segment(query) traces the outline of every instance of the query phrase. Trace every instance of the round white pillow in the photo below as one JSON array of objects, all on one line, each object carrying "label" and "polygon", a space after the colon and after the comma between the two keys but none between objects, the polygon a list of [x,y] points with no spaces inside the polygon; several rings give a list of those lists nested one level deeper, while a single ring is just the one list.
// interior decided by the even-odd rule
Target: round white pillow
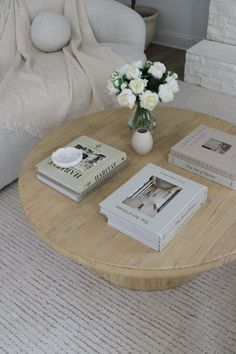
[{"label": "round white pillow", "polygon": [[56,12],[50,11],[45,11],[38,14],[34,19],[31,26],[31,39],[35,47],[42,51],[49,52],[53,52],[62,49],[69,41],[71,37],[71,26],[67,18],[63,15]]}]

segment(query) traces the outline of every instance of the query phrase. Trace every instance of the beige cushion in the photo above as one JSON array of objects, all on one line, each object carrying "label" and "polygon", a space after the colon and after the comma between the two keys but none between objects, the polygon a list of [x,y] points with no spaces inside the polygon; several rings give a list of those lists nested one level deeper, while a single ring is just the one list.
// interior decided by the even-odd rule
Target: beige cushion
[{"label": "beige cushion", "polygon": [[70,23],[67,18],[63,15],[59,13],[52,11],[44,11],[37,15],[33,21],[31,27],[31,38],[33,43],[35,47],[42,51],[49,52],[53,52],[61,49],[69,42],[71,35],[71,27]]}]

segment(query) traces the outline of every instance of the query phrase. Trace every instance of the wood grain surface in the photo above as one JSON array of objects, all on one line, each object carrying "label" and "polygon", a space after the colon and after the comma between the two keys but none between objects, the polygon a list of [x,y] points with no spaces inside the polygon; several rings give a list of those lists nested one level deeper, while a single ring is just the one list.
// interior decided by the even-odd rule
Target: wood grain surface
[{"label": "wood grain surface", "polygon": [[[45,242],[63,255],[91,268],[101,276],[115,284],[133,289],[146,290],[160,290],[180,285],[193,278],[200,273],[220,266],[236,259],[236,192],[220,185],[169,164],[167,160],[169,148],[202,123],[236,135],[236,127],[218,119],[200,113],[168,107],[160,107],[154,112],[158,119],[158,126],[155,132],[155,144],[152,152],[145,156],[141,156],[132,151],[131,144],[131,133],[127,126],[127,120],[131,113],[129,109],[122,109],[97,113],[67,123],[53,132],[39,143],[30,153],[24,163],[19,181],[20,195],[25,212],[34,228]],[[207,204],[188,222],[162,252],[157,252],[108,226],[105,217],[99,213],[99,202],[120,186],[149,162],[156,164],[209,187]],[[86,135],[104,142],[127,152],[130,159],[130,165],[124,170],[78,204],[40,182],[36,178],[35,164],[49,155],[56,149],[65,145],[80,135]]]}]

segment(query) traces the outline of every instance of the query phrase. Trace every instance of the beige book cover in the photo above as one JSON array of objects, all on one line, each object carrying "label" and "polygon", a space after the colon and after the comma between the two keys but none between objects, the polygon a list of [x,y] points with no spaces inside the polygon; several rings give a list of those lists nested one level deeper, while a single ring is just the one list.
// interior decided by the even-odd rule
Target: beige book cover
[{"label": "beige book cover", "polygon": [[36,165],[37,171],[41,174],[70,189],[77,193],[81,193],[92,185],[97,182],[108,174],[120,164],[124,162],[127,158],[126,153],[92,138],[85,136],[81,136],[66,146],[73,146],[83,151],[83,159],[77,166],[70,168],[61,168],[56,166],[52,161],[50,156],[40,162]]},{"label": "beige book cover", "polygon": [[232,179],[236,179],[236,136],[205,125],[200,125],[170,149],[170,154],[201,167]]}]

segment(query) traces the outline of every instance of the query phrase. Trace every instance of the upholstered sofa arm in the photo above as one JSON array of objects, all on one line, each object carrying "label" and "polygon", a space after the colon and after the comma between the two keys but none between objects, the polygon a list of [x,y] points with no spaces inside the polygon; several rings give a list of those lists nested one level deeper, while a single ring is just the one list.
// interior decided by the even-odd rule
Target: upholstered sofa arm
[{"label": "upholstered sofa arm", "polygon": [[91,26],[94,32],[96,39],[100,42],[115,42],[127,44],[132,45],[144,50],[146,33],[145,26],[144,22],[140,15],[123,4],[113,0],[85,0],[86,7]]}]

